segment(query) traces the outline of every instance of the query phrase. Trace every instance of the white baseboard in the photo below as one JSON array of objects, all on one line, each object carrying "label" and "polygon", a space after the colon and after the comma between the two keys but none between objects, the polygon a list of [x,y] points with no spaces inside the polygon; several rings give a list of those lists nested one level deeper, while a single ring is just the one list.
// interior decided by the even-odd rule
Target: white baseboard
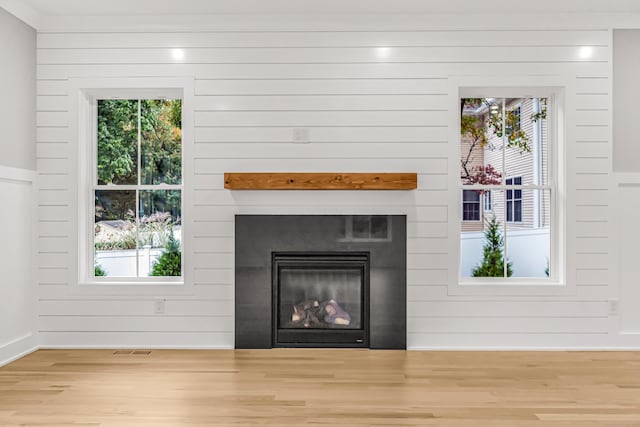
[{"label": "white baseboard", "polygon": [[0,367],[1,367],[21,358],[39,349],[36,335],[30,333],[24,336],[11,341],[0,346]]},{"label": "white baseboard", "polygon": [[160,346],[154,345],[150,346],[140,345],[135,346],[129,345],[116,345],[110,344],[108,345],[40,345],[37,349],[46,349],[53,350],[57,349],[86,350],[97,350],[101,349],[106,350],[234,350],[234,347],[224,346],[209,346],[205,345],[195,346]]},{"label": "white baseboard", "polygon": [[[12,362],[40,349],[48,349],[53,350],[57,349],[72,350],[96,350],[100,349],[107,350],[234,350],[234,347],[220,346],[139,346],[124,345],[120,346],[108,345],[101,346],[97,345],[40,345],[42,346],[33,345],[34,338],[30,335],[21,339],[12,342],[0,347],[0,367]],[[587,351],[591,352],[640,351],[640,346],[600,347],[588,347],[487,347],[483,348],[477,347],[416,347],[408,348],[407,351],[420,351],[443,352],[459,351],[460,352],[515,352],[519,351],[536,352],[556,352]],[[7,354],[14,354],[8,357]]]}]

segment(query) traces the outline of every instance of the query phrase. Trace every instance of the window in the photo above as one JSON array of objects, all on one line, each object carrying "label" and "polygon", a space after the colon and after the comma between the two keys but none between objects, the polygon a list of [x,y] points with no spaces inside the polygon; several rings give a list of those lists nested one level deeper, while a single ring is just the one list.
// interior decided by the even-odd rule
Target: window
[{"label": "window", "polygon": [[[507,222],[522,222],[522,190],[519,189],[515,190],[506,190],[506,218]],[[522,177],[514,177],[506,179],[506,186],[518,186],[522,185]]]},{"label": "window", "polygon": [[490,211],[492,210],[492,206],[491,191],[489,190],[490,191],[486,191],[483,193],[484,201],[484,210],[485,212]]},{"label": "window", "polygon": [[507,116],[507,122],[511,121],[513,124],[513,129],[516,133],[522,129],[521,122],[521,106],[519,105],[511,110]]},{"label": "window", "polygon": [[[548,106],[551,98],[545,97],[489,97],[461,98],[460,137],[460,178],[459,185],[462,201],[460,235],[460,279],[462,283],[495,283],[497,277],[510,284],[515,279],[548,281],[555,276],[552,243],[553,222],[555,217],[555,189],[554,170],[550,155],[554,150],[549,135],[550,120]],[[466,221],[479,221],[473,225]]]},{"label": "window", "polygon": [[87,275],[97,281],[107,281],[112,278],[140,281],[156,281],[166,277],[181,278],[182,271],[182,100],[178,98],[105,98],[94,98],[94,147],[90,161],[90,193],[88,199],[93,201],[92,212],[93,270]]},{"label": "window", "polygon": [[463,221],[480,221],[480,192],[473,190],[463,190],[463,215],[462,217]]}]

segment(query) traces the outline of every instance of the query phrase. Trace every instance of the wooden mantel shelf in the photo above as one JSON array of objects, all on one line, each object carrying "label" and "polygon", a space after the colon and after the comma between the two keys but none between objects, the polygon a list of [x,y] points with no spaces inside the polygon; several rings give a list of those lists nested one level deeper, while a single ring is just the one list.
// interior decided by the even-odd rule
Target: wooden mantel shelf
[{"label": "wooden mantel shelf", "polygon": [[228,172],[224,174],[224,188],[232,190],[411,190],[417,188],[417,173],[349,173],[345,172],[323,173],[240,173]]}]

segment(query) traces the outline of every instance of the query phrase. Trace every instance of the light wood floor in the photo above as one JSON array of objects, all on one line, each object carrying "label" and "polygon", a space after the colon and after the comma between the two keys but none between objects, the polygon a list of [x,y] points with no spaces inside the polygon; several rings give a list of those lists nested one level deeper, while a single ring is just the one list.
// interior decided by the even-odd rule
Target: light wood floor
[{"label": "light wood floor", "polygon": [[640,352],[418,352],[351,350],[306,350],[280,349],[249,351],[163,351],[140,352],[104,350],[77,351],[41,350],[0,369],[0,425],[5,426],[211,426],[302,426],[453,426],[470,427],[581,426],[640,426]]}]

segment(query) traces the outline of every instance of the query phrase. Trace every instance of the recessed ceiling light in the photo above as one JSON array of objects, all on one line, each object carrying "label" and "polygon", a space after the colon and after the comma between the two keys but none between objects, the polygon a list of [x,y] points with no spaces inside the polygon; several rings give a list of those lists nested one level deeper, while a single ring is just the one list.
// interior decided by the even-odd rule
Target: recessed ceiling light
[{"label": "recessed ceiling light", "polygon": [[388,47],[379,47],[377,48],[376,49],[376,53],[379,59],[380,58],[386,58],[389,56],[391,49]]},{"label": "recessed ceiling light", "polygon": [[173,59],[179,61],[184,59],[184,50],[182,49],[172,49],[171,54]]},{"label": "recessed ceiling light", "polygon": [[590,46],[584,46],[580,48],[579,53],[580,58],[585,59],[589,58],[592,56],[593,52],[593,48]]}]

